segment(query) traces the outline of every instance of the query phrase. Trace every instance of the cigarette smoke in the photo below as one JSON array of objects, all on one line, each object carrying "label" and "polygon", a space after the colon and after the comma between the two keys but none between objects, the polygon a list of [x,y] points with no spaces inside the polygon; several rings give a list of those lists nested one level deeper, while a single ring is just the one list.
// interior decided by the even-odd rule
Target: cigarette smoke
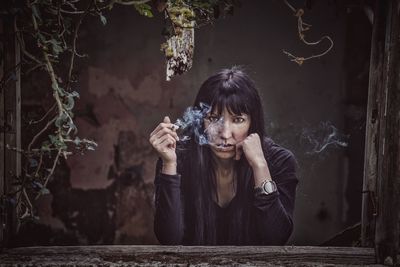
[{"label": "cigarette smoke", "polygon": [[300,138],[301,143],[306,145],[308,147],[305,154],[315,154],[320,153],[327,149],[329,146],[340,147],[348,147],[348,142],[349,136],[344,134],[340,133],[337,128],[329,122],[321,122],[319,126],[314,128],[303,128]]},{"label": "cigarette smoke", "polygon": [[[211,111],[211,107],[204,103],[200,103],[200,107],[188,107],[185,111],[181,118],[176,120],[175,125],[179,126],[177,133],[181,142],[186,143],[194,137],[196,143],[203,145],[214,143],[214,139],[218,138],[218,133],[220,128],[223,127],[223,116],[211,123],[208,128],[204,129],[204,120],[209,112]],[[309,155],[319,154],[327,150],[328,147],[347,147],[349,136],[339,132],[339,131],[332,123],[328,122],[322,122],[316,127],[307,127],[292,129],[290,135],[295,135],[301,137],[297,141],[301,147],[302,153]],[[286,140],[281,140],[284,144]]]},{"label": "cigarette smoke", "polygon": [[196,141],[199,145],[203,145],[208,144],[208,140],[206,131],[203,131],[203,123],[204,119],[211,110],[210,106],[204,103],[200,103],[200,108],[196,107],[188,107],[183,114],[182,118],[177,119],[175,125],[179,126],[178,135],[181,142],[185,142],[190,141],[193,135]]}]

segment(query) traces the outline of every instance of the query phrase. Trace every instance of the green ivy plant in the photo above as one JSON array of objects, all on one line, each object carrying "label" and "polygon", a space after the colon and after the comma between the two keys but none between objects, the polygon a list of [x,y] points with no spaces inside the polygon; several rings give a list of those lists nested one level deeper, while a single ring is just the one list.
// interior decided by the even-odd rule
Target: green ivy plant
[{"label": "green ivy plant", "polygon": [[[177,61],[180,57],[175,57],[176,49],[172,44],[181,42],[180,38],[186,37],[182,33],[188,30],[193,31],[201,26],[215,22],[218,18],[233,14],[235,8],[241,5],[239,0],[11,0],[0,9],[1,15],[5,15],[14,19],[14,30],[22,55],[21,60],[16,67],[21,67],[22,76],[37,71],[47,76],[53,103],[48,111],[40,117],[30,122],[32,125],[40,123],[45,124],[34,136],[28,145],[22,149],[7,146],[8,149],[14,150],[24,156],[22,177],[14,177],[15,192],[10,192],[2,199],[1,203],[11,203],[18,209],[17,213],[20,219],[35,218],[35,208],[32,200],[49,193],[47,186],[61,158],[66,158],[70,155],[96,149],[97,143],[92,140],[78,136],[78,131],[74,119],[74,110],[75,102],[79,97],[77,80],[74,74],[75,61],[86,56],[78,51],[77,46],[79,31],[84,20],[89,16],[97,16],[102,24],[107,25],[107,15],[115,5],[122,5],[137,11],[141,15],[152,18],[154,9],[165,14],[166,21],[163,33],[168,41],[160,45],[168,63],[173,59]],[[292,55],[288,51],[283,50],[292,60],[300,65],[306,60],[324,55],[332,48],[333,42],[329,36],[325,36],[317,42],[309,42],[305,40],[305,32],[312,26],[303,22],[302,17],[304,13],[304,9],[296,9],[285,0],[283,2],[292,10],[298,21],[298,31],[300,40],[307,45],[315,45],[326,39],[330,41],[331,45],[325,52],[305,58]],[[191,59],[173,70],[173,75],[182,73],[190,69]],[[12,75],[6,75],[0,82],[0,88],[4,88],[5,84],[12,81]],[[183,49],[188,49],[186,55],[190,58],[193,54],[193,44],[189,44]],[[174,42],[170,42],[171,38],[175,38]],[[167,72],[167,81],[169,76]]]},{"label": "green ivy plant", "polygon": [[[11,2],[0,10],[1,14],[14,18],[14,29],[21,53],[21,74],[26,75],[39,72],[47,76],[49,87],[54,103],[44,115],[28,122],[33,125],[43,124],[26,147],[18,148],[7,146],[7,148],[23,154],[23,168],[21,177],[13,177],[14,192],[10,192],[2,199],[2,203],[10,203],[16,207],[19,219],[37,219],[34,201],[41,196],[49,193],[48,182],[52,179],[57,166],[61,158],[66,158],[77,153],[83,153],[88,150],[95,150],[97,143],[91,139],[78,136],[78,130],[74,120],[74,110],[75,102],[79,97],[77,79],[74,74],[76,60],[86,57],[77,48],[79,33],[82,23],[88,16],[97,16],[102,24],[107,25],[107,15],[115,5],[122,5],[135,10],[140,14],[150,18],[154,16],[154,10],[165,13],[167,22],[163,33],[168,37],[179,35],[179,29],[191,24],[194,29],[214,21],[225,14],[232,14],[234,5],[240,4],[235,0],[169,0],[37,0],[9,1]],[[178,13],[185,23],[178,25],[175,19]],[[1,86],[13,79],[1,80]],[[164,49],[168,61],[168,52]]]}]

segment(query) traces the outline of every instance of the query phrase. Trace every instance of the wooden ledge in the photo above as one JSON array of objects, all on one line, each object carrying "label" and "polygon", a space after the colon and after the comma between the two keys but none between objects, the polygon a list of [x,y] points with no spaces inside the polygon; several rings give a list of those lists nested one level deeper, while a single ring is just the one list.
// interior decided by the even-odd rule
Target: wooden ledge
[{"label": "wooden ledge", "polygon": [[40,247],[22,247],[3,250],[0,256],[0,266],[173,266],[254,266],[318,266],[347,265],[362,266],[375,265],[375,257],[373,248],[345,247],[322,247],[300,246],[216,246],[175,246],[143,245],[112,245],[110,246],[62,246]]}]

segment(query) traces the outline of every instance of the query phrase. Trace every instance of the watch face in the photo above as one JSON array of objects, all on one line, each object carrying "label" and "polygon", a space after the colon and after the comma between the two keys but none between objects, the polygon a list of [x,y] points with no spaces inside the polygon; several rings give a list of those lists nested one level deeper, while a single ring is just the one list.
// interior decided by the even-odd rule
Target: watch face
[{"label": "watch face", "polygon": [[275,190],[276,192],[276,187],[274,182],[273,181],[269,181],[265,183],[263,189],[264,187],[264,191],[269,194],[270,193],[274,192]]}]

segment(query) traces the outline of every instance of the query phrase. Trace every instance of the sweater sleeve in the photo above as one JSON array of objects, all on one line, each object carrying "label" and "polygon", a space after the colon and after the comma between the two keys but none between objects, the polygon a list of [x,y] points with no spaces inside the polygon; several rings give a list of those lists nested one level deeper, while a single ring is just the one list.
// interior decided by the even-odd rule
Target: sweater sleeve
[{"label": "sweater sleeve", "polygon": [[181,206],[181,188],[180,190],[181,177],[179,174],[175,175],[169,175],[161,173],[161,168],[162,162],[160,158],[157,163],[155,179],[154,181],[155,187],[155,205],[154,228],[155,235],[160,243],[164,245],[176,245],[181,244],[183,236],[183,218]]},{"label": "sweater sleeve", "polygon": [[293,213],[295,201],[296,188],[298,181],[296,174],[296,170],[297,164],[294,155],[288,150],[281,148],[273,155],[271,162],[269,162],[272,179],[275,181],[278,190],[270,195],[259,195],[254,197],[254,216],[257,231],[256,234],[260,244],[263,245],[284,245],[289,238],[293,230]]}]

